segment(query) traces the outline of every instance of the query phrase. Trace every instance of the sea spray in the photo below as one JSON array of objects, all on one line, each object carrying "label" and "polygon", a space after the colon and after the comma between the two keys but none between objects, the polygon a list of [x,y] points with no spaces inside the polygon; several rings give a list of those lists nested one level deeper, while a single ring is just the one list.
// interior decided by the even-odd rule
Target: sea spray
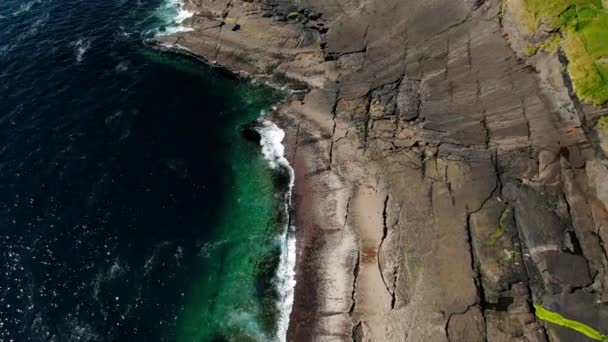
[{"label": "sea spray", "polygon": [[[289,318],[292,309],[294,296],[296,251],[295,227],[288,219],[285,226],[278,238],[281,248],[280,260],[276,272],[274,281],[278,292],[279,298],[277,305],[279,313],[276,336],[278,341],[286,341],[286,336],[289,323]],[[257,130],[260,135],[260,144],[262,148],[262,153],[264,157],[268,161],[271,168],[280,171],[286,172],[289,179],[288,187],[284,199],[284,211],[288,215],[291,204],[291,199],[295,176],[293,169],[284,155],[285,148],[282,143],[285,136],[285,132],[272,122],[267,120],[263,120]]]},{"label": "sea spray", "polygon": [[194,12],[187,10],[182,2],[178,0],[167,0],[155,11],[155,15],[164,23],[164,27],[161,29],[155,29],[155,36],[158,36],[174,34],[180,32],[185,32],[192,31],[193,29],[183,25],[185,20],[191,18],[194,14]]}]

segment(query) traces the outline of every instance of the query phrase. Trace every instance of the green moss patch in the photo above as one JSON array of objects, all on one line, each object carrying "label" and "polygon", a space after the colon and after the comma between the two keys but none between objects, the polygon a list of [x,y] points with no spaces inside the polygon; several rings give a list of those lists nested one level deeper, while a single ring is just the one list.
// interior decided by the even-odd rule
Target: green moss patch
[{"label": "green moss patch", "polygon": [[606,130],[608,130],[608,116],[604,116],[600,118],[597,123],[597,127]]},{"label": "green moss patch", "polygon": [[549,1],[545,0],[524,0],[526,13],[525,14],[525,23],[528,29],[534,32],[540,27],[541,21],[545,26],[547,25],[551,28],[558,29],[562,23],[561,22],[562,15],[572,8],[575,7],[582,7],[590,5],[596,6],[598,8],[602,8],[601,0],[553,0]]},{"label": "green moss patch", "polygon": [[540,48],[545,51],[548,52],[552,52],[556,50],[559,46],[561,42],[561,36],[558,34],[554,34],[550,36],[552,37],[540,44]]},{"label": "green moss patch", "polygon": [[[523,24],[530,33],[536,32],[540,29],[557,31],[561,34],[562,46],[569,60],[568,71],[576,93],[580,99],[586,102],[598,105],[608,102],[608,13],[600,0],[524,0],[525,6],[525,12],[522,18]],[[560,45],[553,40],[546,43],[548,47]],[[556,39],[554,34],[550,40]]]},{"label": "green moss patch", "polygon": [[568,71],[573,82],[576,93],[583,100],[593,104],[600,105],[608,101],[608,64],[604,63],[605,58],[608,57],[608,13],[603,8],[592,5],[577,7],[568,12],[576,12],[576,15],[568,14],[568,21],[564,19],[565,37],[563,46],[569,60]]},{"label": "green moss patch", "polygon": [[489,246],[495,246],[498,242],[499,239],[506,233],[507,229],[505,225],[506,221],[508,218],[511,211],[510,207],[506,207],[501,214],[499,221],[499,227],[496,231],[491,234],[489,238],[485,241],[485,244]]},{"label": "green moss patch", "polygon": [[538,50],[538,47],[530,44],[531,45],[527,45],[524,49],[524,53],[525,52],[527,56],[532,56],[536,54]]}]

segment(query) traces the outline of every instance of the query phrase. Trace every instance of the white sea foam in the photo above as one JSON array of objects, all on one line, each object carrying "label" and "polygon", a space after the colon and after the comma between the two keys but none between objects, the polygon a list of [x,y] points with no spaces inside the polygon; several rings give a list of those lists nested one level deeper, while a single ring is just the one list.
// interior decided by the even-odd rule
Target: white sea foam
[{"label": "white sea foam", "polygon": [[194,15],[194,12],[187,10],[184,5],[180,0],[166,0],[156,11],[156,15],[163,21],[165,26],[163,30],[156,33],[157,36],[167,35],[182,32],[192,31],[193,29],[184,25],[183,22]]},{"label": "white sea foam", "polygon": [[180,24],[187,19],[192,17],[194,13],[185,9],[183,3],[177,0],[171,0],[170,3],[177,8],[177,16],[173,19],[176,23]]},{"label": "white sea foam", "polygon": [[[280,317],[277,323],[277,340],[282,342],[286,341],[286,336],[289,323],[289,318],[292,310],[294,297],[294,290],[296,282],[295,277],[296,247],[295,226],[290,224],[289,219],[282,233],[278,238],[281,248],[280,260],[274,280],[279,294],[279,302],[277,303]],[[288,190],[285,194],[285,202],[284,209],[287,214],[291,205],[291,199],[295,176],[293,169],[284,155],[285,149],[282,143],[285,136],[285,132],[272,122],[265,120],[258,129],[261,139],[262,154],[269,163],[270,167],[274,169],[282,169],[288,172],[289,180]]]},{"label": "white sea foam", "polygon": [[36,17],[36,21],[30,25],[29,25],[27,29],[20,32],[16,37],[14,41],[19,42],[34,36],[39,32],[42,27],[49,21],[50,17],[50,13],[44,13]]},{"label": "white sea foam", "polygon": [[19,9],[17,11],[13,12],[13,16],[17,16],[23,13],[29,12],[33,5],[42,3],[41,2],[41,0],[34,0],[20,5]]},{"label": "white sea foam", "polygon": [[229,240],[225,239],[222,240],[213,242],[209,242],[205,243],[200,247],[198,255],[204,258],[210,258],[213,252],[216,250],[220,247],[229,242]]},{"label": "white sea foam", "polygon": [[116,71],[119,72],[124,72],[128,70],[128,63],[126,62],[120,62],[115,68]]},{"label": "white sea foam", "polygon": [[261,127],[258,128],[261,138],[260,144],[261,144],[263,154],[265,159],[269,161],[271,168],[276,169],[280,167],[284,167],[291,169],[289,163],[283,154],[285,149],[282,142],[285,137],[285,132],[275,124],[268,120],[264,120]]},{"label": "white sea foam", "polygon": [[236,329],[256,341],[267,341],[269,340],[263,331],[260,325],[255,318],[251,313],[240,309],[237,309],[230,312],[226,318],[225,325],[233,329]]},{"label": "white sea foam", "polygon": [[85,53],[90,49],[91,45],[91,40],[87,39],[83,39],[81,38],[71,44],[75,47],[75,53],[77,62],[79,63],[83,61]]}]

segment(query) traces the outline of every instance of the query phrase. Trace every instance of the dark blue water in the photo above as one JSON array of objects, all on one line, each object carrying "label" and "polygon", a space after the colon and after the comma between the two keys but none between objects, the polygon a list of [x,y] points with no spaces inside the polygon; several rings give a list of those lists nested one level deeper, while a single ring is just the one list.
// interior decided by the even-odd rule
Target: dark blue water
[{"label": "dark blue water", "polygon": [[[155,50],[141,43],[154,29],[169,23],[161,0],[3,0],[0,4],[0,341],[69,341],[254,340],[272,328],[257,318],[262,300],[254,293],[256,274],[254,267],[263,252],[246,244],[262,245],[269,237],[255,232],[265,230],[276,204],[272,197],[272,186],[255,145],[240,140],[239,125],[254,119],[273,98],[268,90],[225,77],[190,60]],[[243,283],[242,298],[229,301],[224,287],[236,282]],[[237,309],[249,314],[247,322],[230,324],[226,313]],[[238,204],[246,192],[256,192],[262,204]],[[246,243],[229,239],[243,231],[252,232]],[[229,255],[240,248],[245,251],[234,262]],[[224,274],[246,274],[239,277],[224,277]],[[247,221],[247,226],[241,229],[238,223]]]}]

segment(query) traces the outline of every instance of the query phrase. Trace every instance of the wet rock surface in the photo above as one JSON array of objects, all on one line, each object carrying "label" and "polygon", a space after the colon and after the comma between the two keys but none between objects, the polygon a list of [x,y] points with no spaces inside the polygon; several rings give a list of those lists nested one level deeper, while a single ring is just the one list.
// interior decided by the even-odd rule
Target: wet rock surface
[{"label": "wet rock surface", "polygon": [[510,37],[518,35],[499,1],[437,0],[430,1],[372,0],[231,1],[189,0],[188,7],[197,13],[189,24],[195,30],[158,39],[163,43],[178,45],[212,62],[262,78],[270,76],[305,82],[310,89],[306,95],[283,107],[273,116],[286,128],[290,160],[296,164],[296,196],[298,223],[298,282],[289,336],[294,341],[485,341],[589,341],[582,333],[536,318],[535,304],[608,335],[608,262],[605,243],[608,239],[608,163],[593,130],[597,109],[583,106],[569,93],[557,52],[529,61],[511,47]]}]

